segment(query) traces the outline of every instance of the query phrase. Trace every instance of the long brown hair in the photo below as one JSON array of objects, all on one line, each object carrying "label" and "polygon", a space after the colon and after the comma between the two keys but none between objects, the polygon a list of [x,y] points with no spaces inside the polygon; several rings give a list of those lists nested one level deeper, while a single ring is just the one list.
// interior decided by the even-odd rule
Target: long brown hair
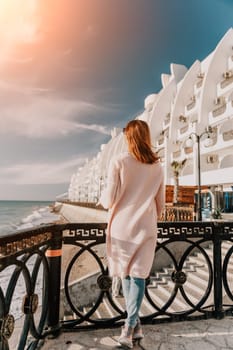
[{"label": "long brown hair", "polygon": [[157,162],[159,158],[157,156],[151,149],[151,142],[150,131],[148,125],[145,121],[139,120],[133,120],[128,123],[124,129],[124,133],[126,137],[128,145],[128,150],[139,162],[151,164]]}]

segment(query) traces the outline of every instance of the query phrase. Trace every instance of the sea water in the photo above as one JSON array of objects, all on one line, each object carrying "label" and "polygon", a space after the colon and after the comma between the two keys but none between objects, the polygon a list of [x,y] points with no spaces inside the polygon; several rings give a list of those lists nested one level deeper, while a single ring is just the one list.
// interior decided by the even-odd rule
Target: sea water
[{"label": "sea water", "polygon": [[[50,223],[59,220],[60,216],[51,212],[51,207],[54,203],[53,202],[31,201],[0,201],[0,236],[13,234],[15,232],[22,229],[30,229],[37,226]],[[22,301],[26,293],[26,283],[22,272],[21,271],[12,298],[10,314],[11,312],[16,320],[22,316]],[[5,295],[9,287],[9,282],[16,267],[15,265],[4,268],[0,273],[0,289]],[[39,303],[41,306],[43,279],[43,267],[41,264],[37,277],[35,285],[35,293],[37,293],[39,297]],[[33,255],[28,261],[26,265],[31,274],[35,265],[36,255]]]},{"label": "sea water", "polygon": [[6,235],[12,233],[21,229],[29,229],[39,225],[51,223],[55,221],[59,220],[60,216],[51,212],[51,206],[55,203],[46,201],[12,201],[0,200],[0,236]]}]

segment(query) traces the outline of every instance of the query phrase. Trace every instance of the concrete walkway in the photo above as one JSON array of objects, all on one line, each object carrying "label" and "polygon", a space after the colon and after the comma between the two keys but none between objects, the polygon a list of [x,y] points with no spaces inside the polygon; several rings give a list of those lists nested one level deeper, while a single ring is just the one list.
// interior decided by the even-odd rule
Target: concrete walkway
[{"label": "concrete walkway", "polygon": [[[221,320],[214,320],[190,321],[174,323],[166,323],[158,325],[143,325],[145,338],[138,344],[134,345],[134,350],[140,349],[145,350],[226,350],[233,349],[233,317],[227,317]],[[123,349],[117,344],[117,339],[120,333],[120,328],[118,328],[93,331],[82,331],[70,333],[64,333],[55,339],[45,340],[42,350],[111,350]]]},{"label": "concrete walkway", "polygon": [[102,210],[83,207],[67,204],[62,204],[61,208],[60,209],[60,213],[67,221],[75,223],[86,223],[86,222],[91,223],[102,222],[100,223],[107,222],[107,215],[108,215],[107,211]]}]

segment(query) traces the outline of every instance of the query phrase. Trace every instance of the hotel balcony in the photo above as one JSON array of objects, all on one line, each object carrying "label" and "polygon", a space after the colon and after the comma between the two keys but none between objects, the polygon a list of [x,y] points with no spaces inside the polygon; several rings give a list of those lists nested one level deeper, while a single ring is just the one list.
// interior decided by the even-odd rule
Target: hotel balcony
[{"label": "hotel balcony", "polygon": [[231,102],[227,102],[224,96],[220,96],[222,97],[217,97],[214,102],[215,105],[212,111],[209,112],[209,124],[216,123],[216,120],[222,120],[226,118],[226,116],[231,114],[233,110],[233,107]]},{"label": "hotel balcony", "polygon": [[205,73],[200,73],[199,75],[198,73],[198,77],[197,75],[198,80],[194,86],[194,92],[195,94],[200,91],[201,88],[203,84],[204,74]]},{"label": "hotel balcony", "polygon": [[[201,163],[206,163],[206,159],[208,156],[210,151],[210,149],[212,153],[212,148],[215,143],[216,145],[217,140],[217,136],[212,136],[211,140],[213,141],[210,146],[206,144],[206,139],[201,139],[200,144]],[[195,147],[196,143],[194,141],[193,146],[185,146],[185,142],[181,152],[180,157],[182,159],[186,158],[191,160],[195,151]],[[216,151],[218,151],[217,149]],[[173,157],[174,159],[174,156]],[[190,166],[189,167],[190,169]]]},{"label": "hotel balcony", "polygon": [[233,72],[232,75],[228,77],[220,83],[221,88],[223,89],[227,87],[228,86],[233,83]]},{"label": "hotel balcony", "polygon": [[213,129],[213,134],[211,135],[212,143],[209,147],[213,148],[215,150],[220,150],[223,148],[229,147],[233,146],[233,119],[229,119],[222,122],[222,123],[217,126],[216,125]]},{"label": "hotel balcony", "polygon": [[189,124],[186,125],[179,129],[180,134],[183,134],[187,132],[189,128]]},{"label": "hotel balcony", "polygon": [[194,113],[194,111],[197,107],[198,105],[196,99],[196,98],[194,95],[191,99],[190,103],[185,106],[185,115],[190,115],[188,114]]},{"label": "hotel balcony", "polygon": [[172,160],[178,161],[182,161],[184,159],[190,159],[194,156],[192,155],[193,151],[193,148],[191,147],[181,147],[183,148],[178,151],[172,153]]},{"label": "hotel balcony", "polygon": [[163,122],[163,129],[165,129],[169,126],[171,118],[171,116],[169,112],[164,119]]},{"label": "hotel balcony", "polygon": [[216,108],[212,111],[212,115],[213,117],[217,117],[223,114],[224,114],[224,113],[226,110],[226,104],[222,105],[221,105]]},{"label": "hotel balcony", "polygon": [[193,147],[184,147],[184,154],[187,155],[193,153]]},{"label": "hotel balcony", "polygon": [[186,124],[177,130],[178,139],[182,139],[187,136],[188,136],[188,135],[190,132],[190,124],[188,123],[184,123]]},{"label": "hotel balcony", "polygon": [[224,93],[228,92],[233,89],[233,70],[229,70],[224,73],[223,74],[223,80],[217,84],[217,95],[222,95]]},{"label": "hotel balcony", "polygon": [[160,146],[164,145],[165,138],[164,134],[160,134],[159,138],[156,143],[156,147],[162,147]]},{"label": "hotel balcony", "polygon": [[198,121],[198,114],[196,113],[189,116],[189,122],[192,123],[197,123]]},{"label": "hotel balcony", "polygon": [[[228,131],[223,132],[222,137],[224,142],[231,141],[233,140],[233,129]],[[233,121],[232,122],[233,124]]]},{"label": "hotel balcony", "polygon": [[182,153],[182,152],[183,151],[179,150],[172,153],[172,158],[175,159],[180,158],[180,157]]},{"label": "hotel balcony", "polygon": [[[219,133],[218,137],[218,141],[217,144],[216,144],[214,149],[220,150],[223,149],[231,148],[233,145],[233,126],[229,126],[228,131],[225,126],[224,128],[224,123],[221,130],[221,127]],[[232,119],[231,121],[230,119],[229,123],[233,123]],[[227,126],[227,121],[226,124]]]}]

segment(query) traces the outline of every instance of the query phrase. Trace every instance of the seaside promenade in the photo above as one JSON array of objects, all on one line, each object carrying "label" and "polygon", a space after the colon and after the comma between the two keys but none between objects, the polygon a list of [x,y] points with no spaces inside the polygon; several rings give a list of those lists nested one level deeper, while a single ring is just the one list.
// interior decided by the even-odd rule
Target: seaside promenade
[{"label": "seaside promenade", "polygon": [[[155,350],[226,350],[233,349],[233,317],[226,317],[220,320],[212,319],[204,320],[167,323],[151,325],[143,325],[143,328],[145,337],[140,344],[135,344],[134,349]],[[60,336],[54,339],[46,339],[41,346],[41,350],[98,350],[123,349],[117,344],[117,339],[120,333],[120,328],[107,328],[100,330],[96,330],[69,332],[60,333]],[[60,213],[69,221],[74,222],[101,222],[106,221],[107,213],[103,211],[72,206],[66,204],[61,207]]]}]

